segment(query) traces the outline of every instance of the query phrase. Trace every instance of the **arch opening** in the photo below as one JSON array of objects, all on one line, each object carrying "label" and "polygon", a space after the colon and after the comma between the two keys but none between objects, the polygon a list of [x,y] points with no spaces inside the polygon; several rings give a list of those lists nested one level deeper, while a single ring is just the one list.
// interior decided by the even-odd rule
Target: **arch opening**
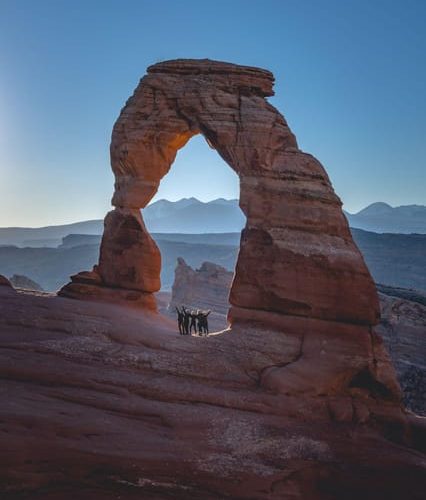
[{"label": "arch opening", "polygon": [[[210,311],[208,318],[208,325],[210,333],[224,330],[228,326],[227,315],[229,307],[229,294],[239,249],[241,231],[247,221],[239,206],[239,179],[236,174],[207,142],[201,134],[192,137],[179,151],[169,171],[161,181],[158,191],[152,201],[142,212],[148,230],[158,246],[161,256],[161,289],[156,295],[158,309],[160,313],[176,321],[177,315],[176,306],[180,311],[183,305],[194,317],[198,313]],[[191,333],[198,333],[198,321],[194,321]]]}]

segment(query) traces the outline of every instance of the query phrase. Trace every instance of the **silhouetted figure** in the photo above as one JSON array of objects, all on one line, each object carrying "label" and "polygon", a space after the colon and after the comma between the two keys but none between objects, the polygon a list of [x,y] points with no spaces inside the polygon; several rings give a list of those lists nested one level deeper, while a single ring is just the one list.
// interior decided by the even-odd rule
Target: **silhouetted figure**
[{"label": "silhouetted figure", "polygon": [[202,335],[204,332],[207,336],[209,332],[208,323],[208,315],[209,315],[211,311],[210,310],[206,312],[208,313],[203,312],[199,312],[197,316],[198,322],[199,335]]},{"label": "silhouetted figure", "polygon": [[191,319],[189,329],[189,333],[192,334],[192,329],[193,329],[196,335],[197,331],[197,319],[198,311],[191,311],[190,318]]},{"label": "silhouetted figure", "polygon": [[183,318],[184,335],[189,335],[189,330],[190,316],[190,312],[187,310],[186,310],[184,306],[182,306],[182,310],[184,315]]},{"label": "silhouetted figure", "polygon": [[184,333],[183,321],[184,319],[184,313],[177,308],[179,307],[176,307],[177,315],[178,315],[177,319],[178,323],[178,327],[180,335],[183,335]]}]

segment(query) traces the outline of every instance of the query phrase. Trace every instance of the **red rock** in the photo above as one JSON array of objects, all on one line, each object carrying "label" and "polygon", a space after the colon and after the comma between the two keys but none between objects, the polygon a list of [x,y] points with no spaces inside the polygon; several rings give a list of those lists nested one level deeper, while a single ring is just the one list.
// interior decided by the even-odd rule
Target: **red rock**
[{"label": "red rock", "polygon": [[[116,208],[106,217],[99,266],[90,273],[79,274],[60,292],[69,296],[120,302],[129,293],[142,300],[139,308],[62,299],[6,295],[0,302],[0,374],[6,382],[0,416],[6,442],[0,450],[4,481],[11,490],[24,494],[61,495],[66,488],[76,498],[96,487],[98,498],[107,498],[112,491],[123,498],[141,497],[148,498],[217,498],[296,499],[421,498],[425,487],[424,456],[415,450],[423,429],[401,406],[399,385],[382,342],[372,329],[380,314],[375,286],[351,235],[339,201],[321,164],[300,150],[282,115],[264,99],[272,93],[273,76],[267,71],[210,61],[177,60],[152,66],[128,101],[114,127],[111,146],[111,163],[116,180],[113,203]],[[207,337],[178,336],[175,323],[148,311],[159,285],[160,257],[138,211],[150,201],[180,148],[196,133],[202,134],[240,176],[240,204],[247,218],[231,292],[230,329]]]},{"label": "red rock", "polygon": [[[425,455],[418,451],[425,434],[421,419],[406,415],[393,394],[383,393],[375,379],[355,376],[375,368],[371,354],[374,348],[363,325],[340,325],[336,330],[332,322],[297,317],[283,329],[266,328],[260,323],[237,324],[232,330],[207,337],[180,337],[173,323],[160,315],[116,305],[8,292],[8,287],[0,287],[0,370],[2,398],[0,413],[2,444],[0,448],[0,491],[2,499],[62,500],[149,499],[211,499],[306,500],[377,498],[401,500],[422,498],[425,486]],[[302,344],[301,331],[307,335]]]},{"label": "red rock", "polygon": [[97,265],[93,270],[89,272],[85,271],[71,277],[71,282],[58,291],[58,296],[95,301],[101,301],[106,302],[144,309],[151,311],[156,311],[157,307],[155,298],[153,294],[131,289],[108,287],[102,280],[99,274]]},{"label": "red rock", "polygon": [[147,205],[157,191],[161,179],[167,174],[179,150],[193,135],[202,134],[240,177],[240,206],[248,219],[242,235],[241,246],[230,298],[233,309],[230,316],[234,322],[260,311],[368,325],[377,323],[379,316],[379,304],[374,284],[361,255],[353,241],[338,198],[323,167],[314,157],[299,150],[294,136],[283,117],[265,98],[272,95],[273,75],[265,70],[209,60],[174,60],[151,66],[122,111],[113,129],[111,147],[111,164],[115,176],[114,209],[106,218],[99,265],[99,273],[105,285],[151,293],[159,289],[160,254],[145,228],[139,210]]},{"label": "red rock", "polygon": [[104,283],[108,286],[127,288],[150,293],[158,291],[160,287],[161,256],[158,247],[145,228],[140,211],[125,209],[116,209],[108,214],[105,220],[105,228],[100,250],[99,273]]}]

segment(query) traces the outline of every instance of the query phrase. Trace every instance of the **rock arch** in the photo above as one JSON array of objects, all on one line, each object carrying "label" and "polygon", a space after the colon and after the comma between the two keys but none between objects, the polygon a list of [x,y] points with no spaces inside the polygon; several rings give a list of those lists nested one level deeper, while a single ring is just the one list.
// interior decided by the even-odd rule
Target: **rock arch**
[{"label": "rock arch", "polygon": [[154,292],[160,288],[161,257],[157,246],[146,230],[140,211],[153,197],[163,176],[169,171],[177,152],[193,136],[200,133],[240,177],[240,206],[248,221],[242,232],[240,250],[230,297],[231,308],[229,315],[231,322],[261,318],[263,323],[275,322],[283,315],[369,325],[376,324],[379,314],[378,300],[374,284],[362,257],[353,240],[338,198],[323,167],[314,157],[299,150],[296,139],[283,117],[265,98],[273,95],[273,74],[266,70],[210,60],[173,60],[151,66],[126,104],[113,128],[111,146],[111,165],[115,176],[114,209],[106,217],[99,262],[92,272],[78,274],[60,293],[69,296],[133,301],[146,307],[155,308]]}]

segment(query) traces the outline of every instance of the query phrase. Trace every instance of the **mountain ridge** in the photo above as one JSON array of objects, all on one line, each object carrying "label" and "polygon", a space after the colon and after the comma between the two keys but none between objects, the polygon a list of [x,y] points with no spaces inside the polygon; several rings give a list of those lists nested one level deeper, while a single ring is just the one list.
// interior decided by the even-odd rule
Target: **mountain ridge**
[{"label": "mountain ridge", "polygon": [[345,214],[351,227],[379,233],[396,233],[407,234],[418,233],[422,234],[426,233],[426,206],[414,204],[394,207],[384,202],[375,202],[356,213],[352,214],[345,211]]},{"label": "mountain ridge", "polygon": [[[207,202],[203,202],[194,197],[173,201],[161,199],[149,204],[142,212],[147,228],[151,232],[191,234],[240,232],[245,224],[245,217],[240,208],[238,199],[230,199],[218,198]],[[392,233],[409,234],[413,233],[426,234],[426,206],[420,205],[406,205],[395,207],[383,202],[375,202],[356,213],[344,212],[351,227],[378,233]],[[36,228],[28,227],[8,227],[0,228],[0,246],[9,245],[36,247],[58,247],[62,242],[62,238],[70,234],[82,234],[101,235],[103,231],[103,219],[94,219],[60,225],[44,226]]]}]

